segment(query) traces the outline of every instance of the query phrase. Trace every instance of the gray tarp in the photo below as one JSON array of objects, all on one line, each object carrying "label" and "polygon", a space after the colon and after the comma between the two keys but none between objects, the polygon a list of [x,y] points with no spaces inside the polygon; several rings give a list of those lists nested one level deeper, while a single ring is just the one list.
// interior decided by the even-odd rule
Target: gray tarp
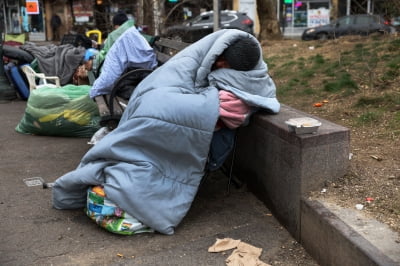
[{"label": "gray tarp", "polygon": [[31,42],[27,42],[19,48],[22,49],[30,53],[38,60],[38,64],[41,72],[48,76],[57,76],[60,78],[60,82],[62,86],[72,82],[72,77],[74,73],[78,67],[82,62],[86,49],[80,46],[75,48],[72,44],[57,45],[51,44],[47,45],[39,46]]}]

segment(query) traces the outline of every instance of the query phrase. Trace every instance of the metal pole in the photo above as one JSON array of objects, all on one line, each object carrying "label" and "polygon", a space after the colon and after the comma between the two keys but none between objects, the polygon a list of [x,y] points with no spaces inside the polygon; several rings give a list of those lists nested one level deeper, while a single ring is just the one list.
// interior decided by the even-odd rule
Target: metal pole
[{"label": "metal pole", "polygon": [[367,2],[367,14],[371,14],[371,1],[369,0]]},{"label": "metal pole", "polygon": [[280,0],[277,0],[277,7],[276,14],[278,21],[282,21],[281,20],[280,12],[281,14],[280,9],[281,11],[280,7],[281,9],[280,5],[280,3],[281,5]]},{"label": "metal pole", "polygon": [[219,30],[220,28],[220,0],[213,0],[213,15],[214,13],[213,19],[214,25],[213,30],[214,32]]},{"label": "metal pole", "polygon": [[351,0],[347,0],[347,4],[346,8],[347,6],[346,11],[346,15],[350,15],[351,4]]}]

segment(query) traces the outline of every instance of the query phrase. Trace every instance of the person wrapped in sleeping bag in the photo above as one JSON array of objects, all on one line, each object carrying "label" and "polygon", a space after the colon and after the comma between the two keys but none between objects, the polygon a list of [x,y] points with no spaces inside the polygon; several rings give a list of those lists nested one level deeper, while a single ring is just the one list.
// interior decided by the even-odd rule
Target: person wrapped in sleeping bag
[{"label": "person wrapped in sleeping bag", "polygon": [[[220,110],[222,106],[228,110],[235,110],[233,116],[238,113],[242,115],[232,126],[244,124],[247,117],[255,108],[262,108],[276,114],[281,106],[276,98],[275,84],[267,72],[267,66],[263,60],[260,45],[254,36],[240,30],[228,29],[216,31],[184,49],[144,79],[135,89],[123,114],[118,127],[103,138],[90,150],[84,156],[76,169],[58,178],[53,185],[53,206],[58,209],[84,208],[86,204],[86,194],[89,187],[98,185],[103,187],[108,199],[142,223],[163,234],[171,235],[189,210],[197,191],[208,161],[211,143],[215,132],[228,124],[221,119]],[[250,45],[256,47],[256,59],[243,70],[232,68],[245,62],[246,58],[234,63],[227,60],[219,60],[229,46],[233,45],[241,39],[246,39]],[[226,106],[220,103],[220,98],[232,99],[241,106],[234,105]],[[231,64],[230,68],[226,67],[216,67],[219,61]],[[238,58],[243,56],[233,54]]]}]

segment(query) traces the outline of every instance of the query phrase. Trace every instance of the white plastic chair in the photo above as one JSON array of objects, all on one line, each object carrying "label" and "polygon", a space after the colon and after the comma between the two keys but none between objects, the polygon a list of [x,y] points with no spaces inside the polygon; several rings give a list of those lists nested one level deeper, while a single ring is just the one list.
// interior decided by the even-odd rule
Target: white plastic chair
[{"label": "white plastic chair", "polygon": [[[44,73],[38,73],[33,70],[29,65],[23,65],[22,64],[21,69],[25,74],[27,78],[29,85],[30,90],[37,89],[43,87],[52,87],[57,88],[55,87],[60,87],[60,81],[59,77],[55,76],[47,76],[46,77]],[[55,84],[51,83],[48,83],[47,80],[52,80],[56,83]]]}]

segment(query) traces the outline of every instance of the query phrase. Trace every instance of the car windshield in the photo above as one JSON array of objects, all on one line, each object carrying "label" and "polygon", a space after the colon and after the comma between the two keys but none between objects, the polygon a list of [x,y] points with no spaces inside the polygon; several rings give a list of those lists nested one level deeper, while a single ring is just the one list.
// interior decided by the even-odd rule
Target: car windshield
[{"label": "car windshield", "polygon": [[336,22],[336,24],[344,26],[342,25],[349,25],[353,23],[354,18],[349,16],[345,17],[343,17],[338,19]]},{"label": "car windshield", "polygon": [[234,21],[238,18],[237,15],[228,13],[226,14],[221,14],[221,23],[229,23]]},{"label": "car windshield", "polygon": [[[209,14],[205,14],[197,16],[196,17],[186,21],[183,23],[184,25],[191,24],[198,24],[209,23],[213,23],[213,14],[211,13],[207,13]],[[221,13],[221,23],[229,23],[234,21],[237,19],[237,15],[232,13]]]},{"label": "car windshield", "polygon": [[194,17],[196,18],[191,19],[186,22],[185,21],[185,25],[187,23],[195,24],[202,23],[207,23],[212,22],[213,18],[212,14],[207,14],[205,15],[201,15]]}]

